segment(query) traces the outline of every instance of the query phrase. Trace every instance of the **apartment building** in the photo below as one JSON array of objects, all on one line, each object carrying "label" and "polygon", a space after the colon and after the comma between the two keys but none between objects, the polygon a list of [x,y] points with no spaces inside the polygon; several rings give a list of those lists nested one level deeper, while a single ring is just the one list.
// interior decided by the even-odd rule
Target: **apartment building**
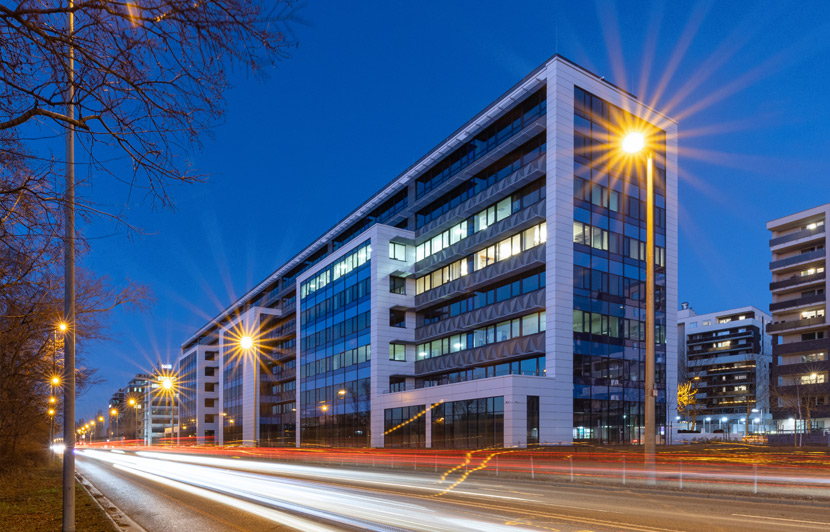
[{"label": "apartment building", "polygon": [[766,329],[774,337],[772,374],[773,414],[780,431],[821,432],[830,429],[830,389],[828,351],[830,347],[830,328],[825,315],[828,304],[825,269],[827,260],[825,225],[830,213],[830,203],[767,222],[767,228],[771,233],[770,248],[772,259],[769,266],[772,274],[770,310],[773,322]]},{"label": "apartment building", "polygon": [[[345,218],[183,342],[179,370],[196,394],[182,404],[182,419],[195,419],[195,437],[211,431],[219,444],[264,445],[472,448],[568,443],[573,441],[638,442],[643,436],[644,401],[646,209],[645,156],[623,156],[621,138],[631,130],[646,131],[655,162],[657,393],[659,423],[662,427],[675,399],[677,334],[677,125],[608,81],[559,56],[552,57],[476,115]],[[211,376],[201,370],[215,367]]]},{"label": "apartment building", "polygon": [[693,408],[697,428],[708,432],[719,430],[729,434],[743,434],[766,433],[771,419],[769,379],[772,356],[772,340],[765,327],[772,321],[768,314],[753,306],[743,307],[699,315],[685,302],[678,314],[678,359],[682,361],[679,383],[689,382],[696,392],[695,403],[683,417],[683,421],[690,421]]}]

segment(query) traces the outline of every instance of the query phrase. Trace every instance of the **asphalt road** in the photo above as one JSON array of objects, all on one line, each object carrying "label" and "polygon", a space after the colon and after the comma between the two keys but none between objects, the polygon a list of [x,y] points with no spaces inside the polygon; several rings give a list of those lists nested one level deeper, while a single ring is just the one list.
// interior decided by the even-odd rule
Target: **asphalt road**
[{"label": "asphalt road", "polygon": [[566,532],[777,531],[830,531],[830,508],[766,499],[751,501],[723,498],[706,498],[685,494],[577,486],[517,480],[476,479],[474,474],[465,478],[463,470],[455,471],[442,481],[439,475],[385,471],[363,471],[217,457],[163,453],[90,450],[78,452],[77,467],[80,473],[136,522],[151,532],[186,531],[264,531],[297,530],[313,532],[334,530],[421,531],[555,531]]}]

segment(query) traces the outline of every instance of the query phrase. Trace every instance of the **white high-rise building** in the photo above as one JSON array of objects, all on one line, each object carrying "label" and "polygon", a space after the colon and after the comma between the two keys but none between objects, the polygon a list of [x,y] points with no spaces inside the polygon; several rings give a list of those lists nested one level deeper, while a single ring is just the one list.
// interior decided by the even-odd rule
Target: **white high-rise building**
[{"label": "white high-rise building", "polygon": [[196,419],[196,435],[207,437],[209,429],[218,443],[252,445],[484,447],[568,443],[573,441],[634,442],[643,438],[644,402],[646,207],[645,154],[625,155],[621,149],[622,137],[633,130],[645,133],[655,161],[657,396],[658,423],[664,426],[667,412],[674,412],[677,335],[677,125],[616,86],[557,55],[525,77],[315,241],[195,333],[182,344],[182,362],[195,355],[195,380],[193,401],[182,412],[183,419]]}]

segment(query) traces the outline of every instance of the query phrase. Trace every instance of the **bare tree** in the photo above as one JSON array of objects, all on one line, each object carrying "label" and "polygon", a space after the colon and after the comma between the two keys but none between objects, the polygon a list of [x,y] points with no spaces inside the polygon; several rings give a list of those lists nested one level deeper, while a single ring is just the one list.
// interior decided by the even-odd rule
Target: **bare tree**
[{"label": "bare tree", "polygon": [[[54,132],[55,127],[75,126],[93,167],[150,194],[164,206],[173,205],[166,187],[172,182],[190,182],[199,178],[190,167],[187,156],[190,149],[196,148],[206,131],[222,118],[223,94],[229,86],[225,71],[236,64],[256,75],[263,75],[264,69],[284,57],[292,43],[288,24],[296,18],[292,1],[220,0],[202,3],[189,0],[148,0],[133,2],[93,0],[76,0],[74,4],[41,0],[23,0],[12,7],[0,4],[0,130],[18,143],[26,131]],[[76,119],[64,116],[69,43],[74,50]],[[121,173],[123,166],[99,157],[98,153],[126,155],[131,172]],[[75,15],[75,32],[69,36],[65,19],[70,12]],[[117,150],[92,150],[97,145]],[[79,207],[95,211],[90,203]]]}]

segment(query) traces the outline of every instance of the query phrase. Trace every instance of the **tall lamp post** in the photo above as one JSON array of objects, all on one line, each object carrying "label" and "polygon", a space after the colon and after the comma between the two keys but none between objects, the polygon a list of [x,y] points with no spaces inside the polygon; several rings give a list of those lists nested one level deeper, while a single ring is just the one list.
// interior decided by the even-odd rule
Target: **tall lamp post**
[{"label": "tall lamp post", "polygon": [[[647,168],[646,175],[647,179],[646,238],[646,326],[645,373],[645,424],[644,447],[644,463],[648,483],[652,485],[655,481],[656,416],[656,404],[657,390],[655,386],[655,303],[654,216],[654,156],[652,150],[647,150]],[[629,154],[637,154],[646,149],[646,143],[645,134],[638,132],[627,133],[622,142],[622,149]]]},{"label": "tall lamp post", "polygon": [[64,445],[62,479],[62,532],[75,532],[75,457],[74,453],[75,437],[75,346],[76,327],[75,304],[75,205],[74,148],[74,125],[70,122],[75,120],[74,61],[74,19],[73,0],[69,0],[67,14],[67,35],[68,43],[67,66],[67,87],[64,97],[66,104],[66,114],[70,121],[67,125],[64,207],[65,213],[64,258],[65,267],[64,272],[64,311],[68,336],[64,336]]}]

